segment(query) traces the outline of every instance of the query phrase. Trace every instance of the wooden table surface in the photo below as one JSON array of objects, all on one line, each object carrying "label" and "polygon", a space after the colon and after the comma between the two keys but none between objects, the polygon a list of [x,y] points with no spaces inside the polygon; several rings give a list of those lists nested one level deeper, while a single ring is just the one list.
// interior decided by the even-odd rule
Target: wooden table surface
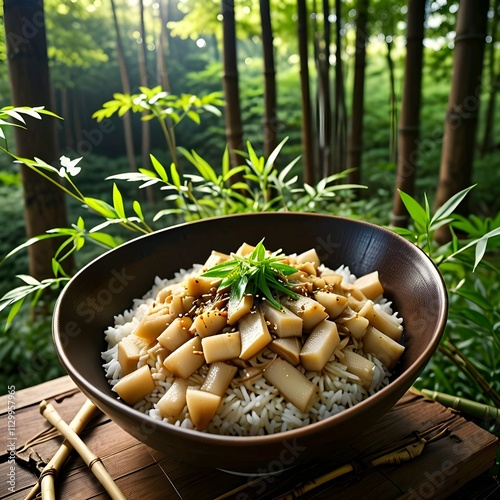
[{"label": "wooden table surface", "polygon": [[[494,436],[450,410],[416,392],[408,392],[393,409],[362,437],[353,436],[352,444],[342,461],[310,463],[252,482],[247,478],[208,468],[202,469],[180,463],[141,443],[126,433],[102,414],[92,421],[81,436],[89,448],[100,457],[108,471],[129,500],[192,499],[201,500],[215,498],[241,486],[246,486],[242,490],[228,497],[240,500],[251,498],[273,498],[289,490],[298,483],[318,476],[356,458],[367,456],[395,443],[415,431],[420,431],[446,421],[449,430],[443,438],[427,445],[421,456],[396,466],[383,466],[338,478],[307,494],[303,498],[363,498],[386,499],[401,498],[412,499],[445,498],[460,490],[464,485],[492,467],[498,444]],[[63,440],[40,415],[38,405],[43,398],[51,403],[68,423],[86,399],[67,376],[38,386],[14,392],[9,401],[7,395],[0,397],[0,499],[23,499],[37,481],[41,469],[57,450]],[[104,489],[78,456],[74,453],[56,480],[57,499],[109,499]],[[15,486],[9,486],[8,479],[14,480]],[[11,461],[15,449],[16,460]]]}]

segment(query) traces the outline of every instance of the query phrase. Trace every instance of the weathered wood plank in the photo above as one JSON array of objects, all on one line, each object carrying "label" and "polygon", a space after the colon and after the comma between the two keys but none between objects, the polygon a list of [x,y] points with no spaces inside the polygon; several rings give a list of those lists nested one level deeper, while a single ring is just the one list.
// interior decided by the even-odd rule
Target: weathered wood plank
[{"label": "weathered wood plank", "polygon": [[[391,446],[414,433],[446,421],[450,432],[441,439],[428,445],[421,456],[408,463],[366,471],[342,477],[311,492],[304,498],[404,498],[408,500],[416,498],[445,498],[485,471],[492,465],[498,443],[495,437],[452,411],[416,393],[409,392],[394,409],[382,418],[365,434],[354,436],[350,445],[330,461],[304,464],[254,482],[247,478],[208,468],[196,468],[179,462],[137,441],[103,415],[98,416],[82,434],[82,438],[93,452],[102,458],[107,469],[129,499],[154,500],[159,498],[210,499],[244,485],[245,489],[231,496],[240,500],[251,498],[271,499],[291,489],[301,480],[307,480],[325,473],[360,456],[366,456]],[[84,402],[84,396],[74,389],[74,384],[65,377],[35,388],[28,389],[26,397],[21,390],[16,395],[16,401],[23,401],[23,406],[16,406],[16,444],[18,448],[42,430],[51,428],[37,410],[40,399],[51,399],[58,412],[69,422]],[[78,456],[72,456],[57,480],[58,499],[108,499],[107,494]],[[16,500],[24,497],[36,480],[36,474],[16,461],[16,492],[0,490],[0,499]],[[23,456],[39,457],[46,461],[54,454],[62,441],[62,436],[57,436],[35,444]],[[0,448],[0,476],[6,478],[8,471],[8,450]],[[7,442],[7,414],[0,415],[1,443]]]}]

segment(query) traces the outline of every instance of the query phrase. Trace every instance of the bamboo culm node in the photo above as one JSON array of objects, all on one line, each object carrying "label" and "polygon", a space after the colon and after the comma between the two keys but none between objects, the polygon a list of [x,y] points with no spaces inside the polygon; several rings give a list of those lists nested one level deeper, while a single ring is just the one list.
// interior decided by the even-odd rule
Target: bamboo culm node
[{"label": "bamboo culm node", "polygon": [[[60,447],[42,471],[39,480],[25,498],[25,500],[31,500],[36,497],[41,488],[42,500],[49,500],[55,499],[55,480],[73,450],[73,446],[65,439]],[[97,411],[97,407],[89,400],[86,400],[71,422],[70,427],[76,434],[80,434]]]},{"label": "bamboo culm node", "polygon": [[65,438],[79,454],[89,468],[94,474],[113,500],[126,500],[126,498],[117,485],[113,480],[98,457],[88,448],[82,440],[69,425],[65,422],[52,405],[44,400],[40,404],[40,412]]}]

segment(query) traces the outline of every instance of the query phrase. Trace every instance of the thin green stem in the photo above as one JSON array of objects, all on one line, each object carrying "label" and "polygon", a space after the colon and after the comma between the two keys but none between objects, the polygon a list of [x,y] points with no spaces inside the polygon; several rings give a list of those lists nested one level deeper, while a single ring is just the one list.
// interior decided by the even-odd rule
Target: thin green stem
[{"label": "thin green stem", "polygon": [[177,155],[173,133],[171,128],[167,126],[166,121],[157,115],[161,127],[164,135],[166,139],[172,158],[172,160],[176,167],[179,168],[178,158]]}]

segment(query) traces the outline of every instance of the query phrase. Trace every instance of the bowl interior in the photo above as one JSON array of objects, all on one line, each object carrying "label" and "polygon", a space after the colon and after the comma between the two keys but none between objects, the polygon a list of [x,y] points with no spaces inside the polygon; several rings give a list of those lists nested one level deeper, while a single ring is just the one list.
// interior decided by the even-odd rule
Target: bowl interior
[{"label": "bowl interior", "polygon": [[[286,253],[299,253],[314,247],[322,261],[332,269],[347,263],[352,273],[359,276],[377,269],[386,294],[404,319],[406,349],[395,380],[381,392],[365,401],[383,399],[385,393],[391,393],[386,405],[379,405],[381,411],[387,411],[412,384],[437,346],[445,324],[447,309],[446,293],[441,276],[428,257],[415,246],[390,231],[365,223],[330,216],[288,213],[261,213],[210,219],[177,226],[138,238],[98,258],[83,269],[74,277],[61,294],[54,313],[53,333],[56,349],[65,368],[76,383],[98,406],[120,422],[124,414],[126,421],[142,420],[143,416],[116,399],[104,375],[100,354],[105,349],[104,330],[113,323],[114,316],[131,307],[133,299],[142,297],[151,287],[156,276],[171,278],[176,271],[205,261],[212,249],[227,253],[236,250],[244,241],[254,245],[263,238],[266,248],[270,250],[282,249]],[[195,440],[205,439],[206,434],[193,432]],[[363,412],[356,409],[360,404],[342,414]],[[207,439],[221,439],[213,436]]]}]

